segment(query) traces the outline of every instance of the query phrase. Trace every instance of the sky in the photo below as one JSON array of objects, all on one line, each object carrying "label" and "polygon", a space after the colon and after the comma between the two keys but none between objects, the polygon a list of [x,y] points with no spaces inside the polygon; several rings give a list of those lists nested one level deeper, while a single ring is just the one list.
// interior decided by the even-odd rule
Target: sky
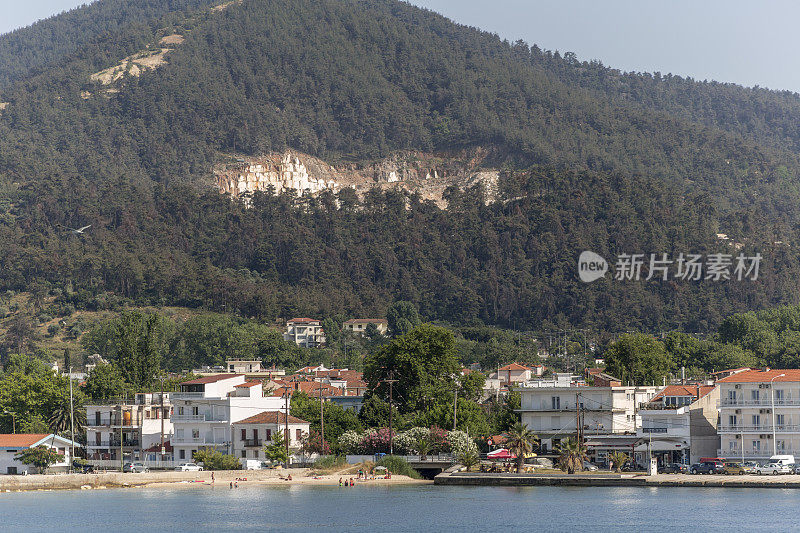
[{"label": "sky", "polygon": [[[800,91],[800,33],[796,28],[800,15],[800,3],[796,0],[444,0],[409,0],[414,4],[439,12],[457,22],[493,32],[510,41],[521,39],[545,49],[575,52],[581,60],[598,59],[608,66],[627,71],[660,72],[747,85]],[[88,2],[82,0],[0,0],[0,34]]]}]

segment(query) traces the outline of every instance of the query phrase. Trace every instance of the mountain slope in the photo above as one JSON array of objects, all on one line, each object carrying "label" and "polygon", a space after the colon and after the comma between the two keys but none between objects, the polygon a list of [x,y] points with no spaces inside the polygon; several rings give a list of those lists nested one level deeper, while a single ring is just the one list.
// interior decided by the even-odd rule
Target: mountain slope
[{"label": "mountain slope", "polygon": [[[40,280],[82,306],[101,306],[108,291],[137,302],[232,309],[261,318],[318,313],[380,314],[397,297],[415,301],[429,318],[465,322],[590,325],[605,329],[672,326],[708,330],[726,313],[797,300],[797,248],[775,242],[797,243],[800,162],[785,135],[765,121],[762,135],[719,124],[663,98],[619,103],[619,93],[575,78],[578,66],[564,60],[542,61],[542,53],[454,23],[436,14],[398,2],[371,0],[244,0],[223,10],[167,15],[162,22],[123,29],[14,84],[2,94],[9,104],[0,115],[0,241],[8,252],[0,260],[0,288],[19,289]],[[315,199],[256,195],[249,210],[205,187],[213,164],[231,153],[252,156],[288,149],[355,165],[405,149],[449,154],[483,150],[488,164],[503,168],[497,204],[485,206],[481,190],[447,192],[447,211],[397,192],[355,195],[347,190]],[[761,250],[768,258],[762,281],[746,284],[628,283],[584,285],[576,280],[575,262],[580,251],[591,248],[608,258],[620,253],[686,253],[730,250],[715,234],[728,233],[750,253]],[[159,44],[175,32],[183,38],[164,57],[164,65],[103,85],[91,76]],[[79,242],[59,228],[92,223],[92,234]]]}]

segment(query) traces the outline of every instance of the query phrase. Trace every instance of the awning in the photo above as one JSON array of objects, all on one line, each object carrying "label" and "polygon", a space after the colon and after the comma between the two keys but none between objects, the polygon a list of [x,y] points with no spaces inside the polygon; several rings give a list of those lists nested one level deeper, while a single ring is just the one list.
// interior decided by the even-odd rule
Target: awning
[{"label": "awning", "polygon": [[621,450],[630,451],[631,448],[641,440],[639,437],[594,437],[588,440],[585,444],[588,448],[599,449]]},{"label": "awning", "polygon": [[653,440],[651,444],[648,440],[644,440],[634,448],[636,452],[648,452],[648,443],[650,445],[649,450],[659,452],[681,450],[689,448],[689,444],[680,438],[670,439],[659,438],[661,439]]},{"label": "awning", "polygon": [[516,458],[516,455],[511,453],[506,448],[502,448],[488,453],[487,457],[491,459],[511,459]]}]

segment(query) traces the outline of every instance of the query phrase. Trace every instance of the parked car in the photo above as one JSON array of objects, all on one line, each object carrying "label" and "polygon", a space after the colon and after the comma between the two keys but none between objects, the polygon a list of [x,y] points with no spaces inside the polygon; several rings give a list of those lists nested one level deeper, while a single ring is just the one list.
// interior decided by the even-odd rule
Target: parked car
[{"label": "parked car", "polygon": [[659,473],[670,474],[684,474],[688,473],[689,469],[687,465],[680,463],[669,463],[659,468],[658,471]]},{"label": "parked car", "polygon": [[756,467],[756,473],[760,475],[767,474],[775,475],[784,474],[790,474],[794,472],[791,466],[779,463],[768,463]]},{"label": "parked car", "polygon": [[140,462],[133,462],[131,463],[127,463],[123,465],[123,472],[132,473],[144,473],[149,472],[149,468]]},{"label": "parked car", "polygon": [[755,469],[758,464],[745,462],[746,463],[738,462],[725,462],[724,465],[723,473],[731,475],[740,475],[751,474],[755,473]]},{"label": "parked car", "polygon": [[635,472],[644,471],[645,469],[644,467],[630,461],[626,463],[621,467],[621,471],[626,472]]},{"label": "parked car", "polygon": [[200,466],[195,463],[181,463],[174,469],[177,471],[203,471],[203,467]]},{"label": "parked car", "polygon": [[800,474],[800,463],[797,463],[793,465],[793,474]]},{"label": "parked car", "polygon": [[592,463],[588,461],[583,461],[583,469],[586,471],[597,471],[598,467]]},{"label": "parked car", "polygon": [[722,462],[712,461],[707,461],[703,462],[692,464],[689,470],[691,474],[715,474],[724,472],[724,466]]}]

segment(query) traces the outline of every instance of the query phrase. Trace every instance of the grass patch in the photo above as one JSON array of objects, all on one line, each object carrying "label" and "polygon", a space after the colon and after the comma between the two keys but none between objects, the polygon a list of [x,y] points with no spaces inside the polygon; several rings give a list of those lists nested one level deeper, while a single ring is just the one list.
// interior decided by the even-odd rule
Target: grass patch
[{"label": "grass patch", "polygon": [[415,479],[421,479],[422,477],[419,472],[414,469],[407,463],[405,459],[395,456],[385,456],[376,463],[376,466],[384,466],[394,475],[403,475]]}]

